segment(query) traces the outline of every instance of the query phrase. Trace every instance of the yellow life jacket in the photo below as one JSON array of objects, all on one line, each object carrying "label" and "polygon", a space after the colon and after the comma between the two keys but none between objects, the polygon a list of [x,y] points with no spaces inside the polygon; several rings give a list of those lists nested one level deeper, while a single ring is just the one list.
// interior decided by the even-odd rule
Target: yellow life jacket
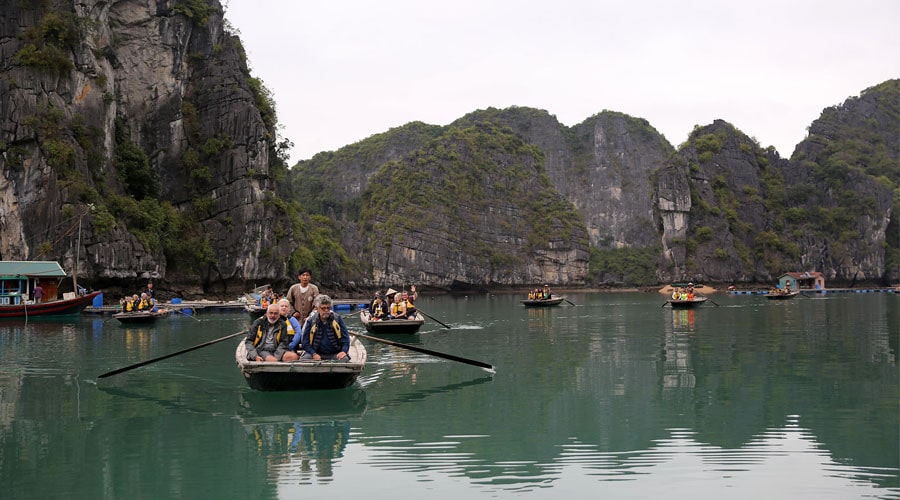
[{"label": "yellow life jacket", "polygon": [[[253,346],[258,346],[264,334],[262,328],[262,324],[257,326],[257,330],[256,335],[253,341]],[[281,340],[282,334],[285,330],[284,328],[277,330],[276,337],[276,345],[280,344]]]},{"label": "yellow life jacket", "polygon": [[393,302],[391,305],[390,310],[391,316],[395,316],[402,314],[401,303]]},{"label": "yellow life jacket", "polygon": [[372,303],[369,310],[373,311],[373,317],[379,318],[384,316],[383,302],[378,302],[376,298]]},{"label": "yellow life jacket", "polygon": [[129,300],[125,302],[125,311],[128,312],[132,312],[134,309],[134,302],[130,300]]}]

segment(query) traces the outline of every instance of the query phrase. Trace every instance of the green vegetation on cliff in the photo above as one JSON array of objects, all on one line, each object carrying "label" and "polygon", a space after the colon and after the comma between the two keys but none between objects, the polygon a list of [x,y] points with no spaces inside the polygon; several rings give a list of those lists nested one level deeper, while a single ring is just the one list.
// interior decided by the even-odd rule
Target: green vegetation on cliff
[{"label": "green vegetation on cliff", "polygon": [[[383,164],[372,178],[363,196],[361,215],[363,233],[369,237],[369,249],[380,246],[390,246],[397,237],[425,230],[446,233],[446,237],[468,254],[503,269],[521,263],[524,257],[541,249],[547,249],[552,242],[577,242],[586,246],[584,226],[571,204],[560,196],[543,170],[543,153],[536,147],[496,126],[483,124],[469,127],[448,127],[443,134],[423,148],[401,160]],[[522,239],[521,252],[511,252],[509,246],[484,238],[489,231],[484,225],[492,221],[498,225],[496,238]],[[494,214],[486,221],[487,214]]]}]

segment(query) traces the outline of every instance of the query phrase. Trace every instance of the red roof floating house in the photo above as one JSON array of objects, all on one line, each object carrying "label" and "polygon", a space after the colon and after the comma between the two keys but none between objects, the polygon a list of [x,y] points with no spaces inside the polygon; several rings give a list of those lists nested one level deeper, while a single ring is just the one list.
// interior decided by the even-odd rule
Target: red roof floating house
[{"label": "red roof floating house", "polygon": [[811,271],[813,272],[789,272],[782,275],[778,278],[778,287],[784,289],[788,288],[792,290],[825,290],[825,284],[824,276],[819,272]]}]

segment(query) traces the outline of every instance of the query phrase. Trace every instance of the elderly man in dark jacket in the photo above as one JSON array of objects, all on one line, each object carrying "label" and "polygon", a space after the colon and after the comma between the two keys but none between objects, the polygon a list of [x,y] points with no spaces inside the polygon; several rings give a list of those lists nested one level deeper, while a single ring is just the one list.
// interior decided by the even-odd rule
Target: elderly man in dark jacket
[{"label": "elderly man in dark jacket", "polygon": [[332,299],[326,295],[319,295],[316,299],[315,311],[306,321],[303,328],[301,343],[303,354],[300,361],[331,359],[342,362],[346,362],[350,360],[348,353],[351,341],[349,332],[342,319],[332,313]]},{"label": "elderly man in dark jacket", "polygon": [[293,337],[288,331],[287,323],[282,319],[279,306],[275,304],[270,304],[267,309],[265,315],[258,318],[249,327],[245,342],[248,361],[282,361],[288,349],[289,343]]}]

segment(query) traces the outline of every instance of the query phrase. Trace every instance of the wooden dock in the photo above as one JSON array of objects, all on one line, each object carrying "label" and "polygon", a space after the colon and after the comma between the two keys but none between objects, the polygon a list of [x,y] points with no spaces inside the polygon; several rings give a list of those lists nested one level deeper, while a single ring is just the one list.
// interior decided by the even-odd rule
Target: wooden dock
[{"label": "wooden dock", "polygon": [[[828,289],[799,289],[798,291],[802,294],[817,294],[854,293],[898,293],[896,289],[892,288],[869,288],[865,289],[849,288],[832,288]],[[728,290],[725,294],[732,295],[767,295],[770,291],[767,289],[762,289],[760,290]]]},{"label": "wooden dock", "polygon": [[[212,301],[202,300],[200,301],[182,301],[174,303],[158,303],[157,307],[177,311],[190,310],[196,313],[223,313],[244,312],[245,303],[238,301]],[[333,299],[332,301],[335,311],[351,311],[358,307],[363,308],[368,307],[366,300],[350,299]],[[83,310],[83,314],[110,315],[122,312],[120,304],[114,305],[107,305],[99,307],[89,306]]]}]

